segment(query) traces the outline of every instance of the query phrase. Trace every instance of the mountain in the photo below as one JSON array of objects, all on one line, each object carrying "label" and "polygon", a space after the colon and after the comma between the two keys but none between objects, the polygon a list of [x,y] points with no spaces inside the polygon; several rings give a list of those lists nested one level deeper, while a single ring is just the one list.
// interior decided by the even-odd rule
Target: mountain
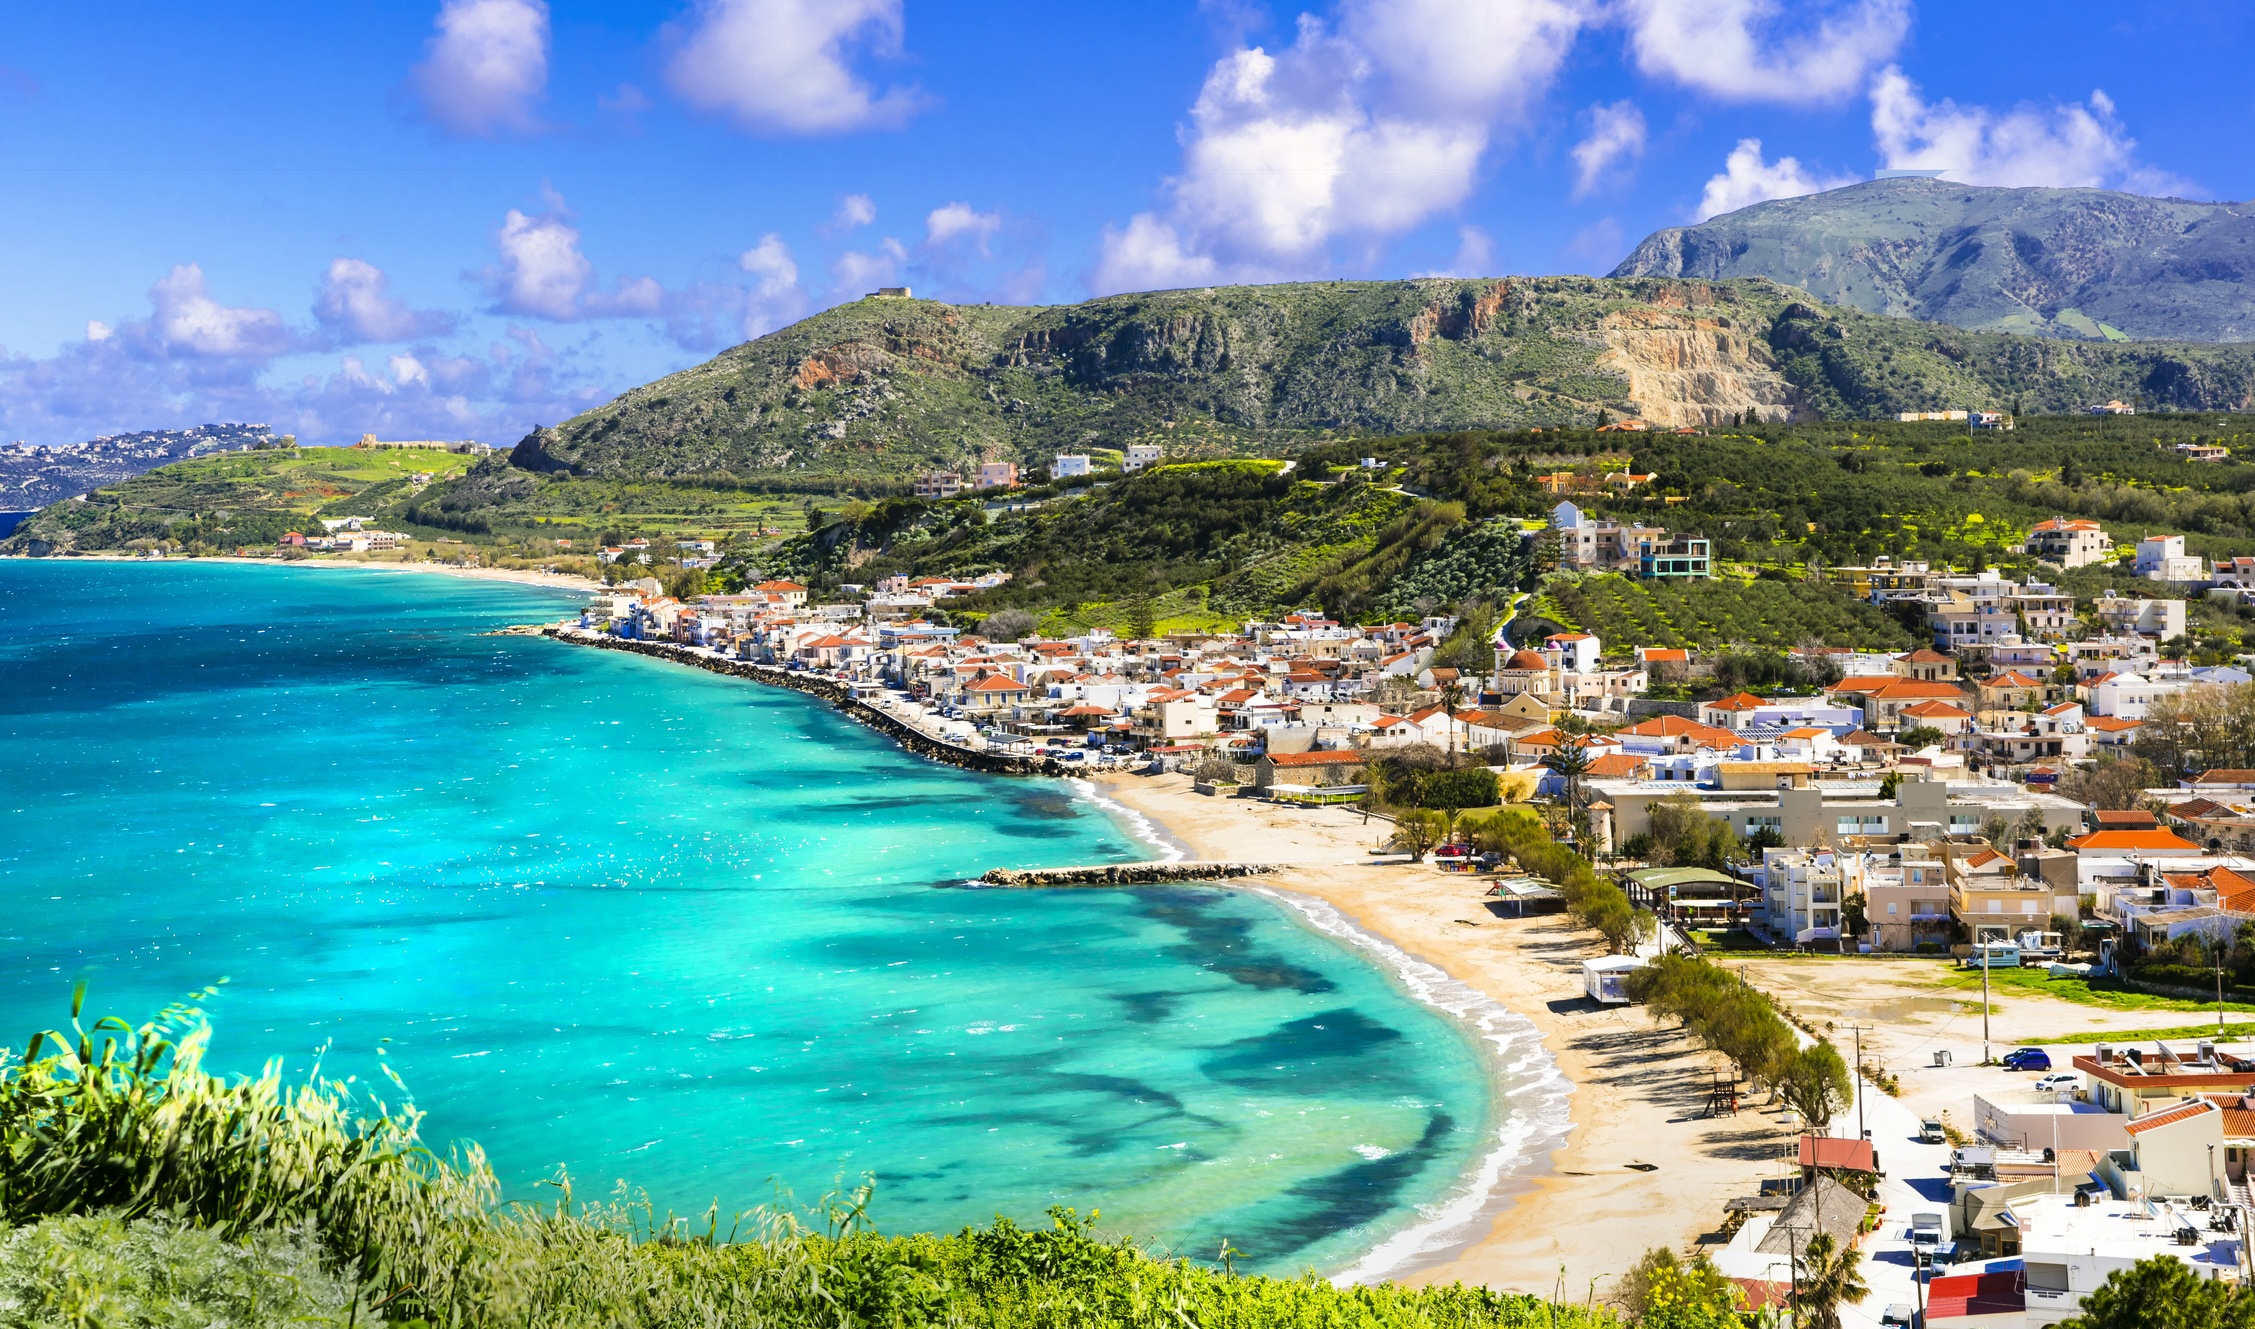
[{"label": "mountain", "polygon": [[1694,226],[1655,231],[1611,273],[1612,277],[1718,278],[1763,277],[1804,289],[1825,301],[1869,312],[1985,330],[2072,339],[2230,342],[2255,341],[2255,205],[2154,198],[2094,189],[1988,188],[1917,178],[1870,181],[1804,197],[1763,202]]},{"label": "mountain", "polygon": [[922,469],[971,467],[984,458],[1044,465],[1052,455],[1156,441],[1177,457],[1272,451],[1333,437],[1595,423],[1602,411],[1667,426],[1875,417],[1951,404],[2066,412],[2115,397],[2192,410],[2255,406],[2255,349],[2171,344],[2079,345],[1966,331],[1830,306],[1771,280],[1545,277],[1310,283],[1127,294],[1061,307],[1003,307],[872,296],[828,310],[525,438],[510,457],[517,474],[564,478],[714,480],[817,488],[898,484]]},{"label": "mountain", "polygon": [[270,446],[278,440],[265,424],[225,423],[178,429],[103,436],[69,447],[37,447],[20,444],[0,449],[0,510],[32,510],[71,496],[86,493],[191,457]]}]

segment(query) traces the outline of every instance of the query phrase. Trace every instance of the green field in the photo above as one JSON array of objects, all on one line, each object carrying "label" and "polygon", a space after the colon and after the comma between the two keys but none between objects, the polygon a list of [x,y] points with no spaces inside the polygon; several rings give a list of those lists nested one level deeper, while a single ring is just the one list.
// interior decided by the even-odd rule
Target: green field
[{"label": "green field", "polygon": [[1606,643],[1676,647],[1761,646],[1788,649],[1813,641],[1830,645],[1906,651],[1918,644],[1898,623],[1876,608],[1851,600],[1829,585],[1726,578],[1709,581],[1649,582],[1616,575],[1595,575],[1555,584],[1533,605],[1532,612],[1574,630],[1592,633]]}]

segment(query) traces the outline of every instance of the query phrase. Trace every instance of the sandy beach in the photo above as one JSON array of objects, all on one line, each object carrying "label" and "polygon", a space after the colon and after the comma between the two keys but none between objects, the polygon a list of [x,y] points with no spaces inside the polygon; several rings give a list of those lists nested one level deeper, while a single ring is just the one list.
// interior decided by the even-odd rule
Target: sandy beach
[{"label": "sandy beach", "polygon": [[130,563],[216,563],[316,571],[353,569],[393,573],[437,574],[466,579],[505,582],[590,593],[602,589],[600,583],[576,575],[512,569],[455,566],[433,563],[376,560],[356,561],[314,559],[292,560],[215,555],[192,559],[180,558],[156,560],[113,554],[75,554],[62,557],[72,560]]},{"label": "sandy beach", "polygon": [[1475,880],[1399,861],[1374,862],[1373,848],[1391,828],[1352,809],[1303,809],[1196,795],[1185,776],[1112,776],[1099,781],[1105,796],[1149,818],[1198,857],[1286,863],[1289,869],[1260,883],[1326,901],[1357,925],[1527,1018],[1571,1085],[1569,1127],[1559,1147],[1505,1179],[1494,1199],[1441,1250],[1410,1263],[1398,1276],[1410,1283],[1463,1281],[1531,1293],[1606,1296],[1610,1280],[1651,1246],[1686,1249],[1720,1224],[1727,1200],[1753,1192],[1762,1176],[1777,1175],[1794,1138],[1770,1113],[1748,1106],[1734,1116],[1705,1116],[1711,1071],[1721,1063],[1633,1008],[1599,1009],[1583,995],[1579,961],[1603,951],[1596,938],[1556,916],[1515,920],[1490,912]]}]

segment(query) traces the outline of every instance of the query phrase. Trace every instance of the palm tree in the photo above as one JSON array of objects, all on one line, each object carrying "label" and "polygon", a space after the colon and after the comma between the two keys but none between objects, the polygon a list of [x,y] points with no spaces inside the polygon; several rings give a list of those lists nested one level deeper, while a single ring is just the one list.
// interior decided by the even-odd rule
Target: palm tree
[{"label": "palm tree", "polygon": [[1797,1324],[1804,1329],[1841,1329],[1840,1306],[1861,1301],[1869,1291],[1858,1272],[1862,1254],[1852,1247],[1841,1249],[1830,1234],[1820,1232],[1811,1238],[1804,1255],[1804,1273],[1792,1298]]},{"label": "palm tree", "polygon": [[1465,698],[1465,691],[1460,681],[1450,679],[1438,689],[1438,702],[1448,722],[1450,763],[1453,768],[1456,742],[1455,717]]}]

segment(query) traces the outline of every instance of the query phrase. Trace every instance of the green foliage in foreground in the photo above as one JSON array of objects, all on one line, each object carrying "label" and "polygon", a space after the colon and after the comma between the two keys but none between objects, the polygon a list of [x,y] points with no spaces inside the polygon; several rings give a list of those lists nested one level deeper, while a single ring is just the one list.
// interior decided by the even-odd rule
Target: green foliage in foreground
[{"label": "green foliage in foreground", "polygon": [[865,1226],[866,1193],[830,1207],[820,1228],[772,1209],[747,1215],[730,1232],[710,1213],[698,1231],[630,1204],[574,1205],[567,1185],[552,1208],[501,1206],[494,1176],[474,1147],[442,1161],[421,1145],[415,1110],[393,1111],[332,1079],[286,1085],[274,1064],[254,1078],[221,1079],[200,1069],[208,1032],[193,1006],[175,1006],[139,1028],[115,1018],[82,1024],[78,994],[69,1033],[35,1037],[24,1059],[0,1067],[0,1230],[0,1313],[0,1323],[179,1326],[422,1322],[447,1326],[1018,1326],[1252,1329],[1256,1326],[1603,1329],[1611,1315],[1473,1288],[1334,1287],[1315,1276],[1266,1279],[1155,1257],[1063,1209],[1048,1232],[1004,1222],[947,1236],[884,1237]]}]

